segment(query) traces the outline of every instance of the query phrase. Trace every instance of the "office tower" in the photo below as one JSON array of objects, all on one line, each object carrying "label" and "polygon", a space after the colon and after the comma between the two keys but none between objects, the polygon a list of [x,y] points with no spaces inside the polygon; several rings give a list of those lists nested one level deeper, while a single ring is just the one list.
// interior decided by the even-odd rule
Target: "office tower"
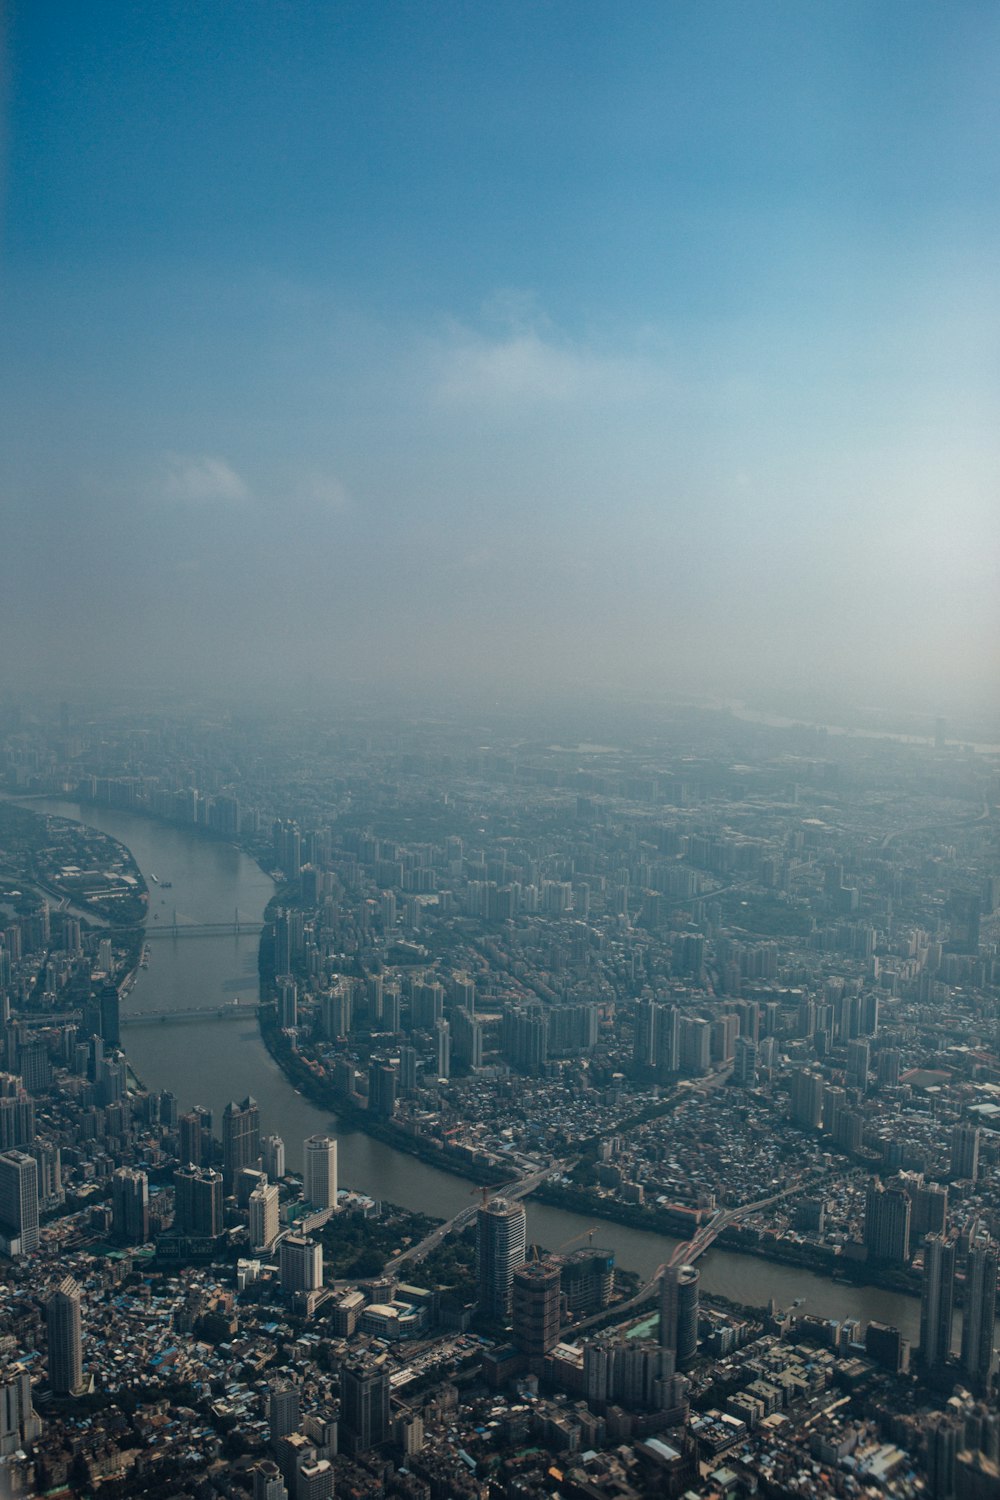
[{"label": "office tower", "polygon": [[204,1160],[204,1146],[201,1115],[194,1111],[179,1115],[178,1125],[179,1133],[179,1156],[182,1164],[202,1165]]},{"label": "office tower", "polygon": [[39,1205],[37,1164],[33,1156],[15,1149],[0,1154],[0,1240],[11,1257],[23,1256],[36,1252],[39,1242]]},{"label": "office tower", "polygon": [[100,998],[100,1033],[107,1049],[117,1049],[120,1045],[120,998],[117,986],[112,983],[102,987]]},{"label": "office tower", "polygon": [[249,1232],[251,1245],[254,1250],[270,1251],[276,1241],[280,1226],[279,1213],[279,1190],[277,1185],[263,1181],[251,1194],[249,1200]]},{"label": "office tower", "polygon": [[264,1459],[258,1461],[253,1470],[253,1500],[288,1500],[288,1492],[279,1468],[273,1461]]},{"label": "office tower", "polygon": [[223,1177],[215,1169],[187,1166],[174,1172],[175,1212],[175,1228],[178,1233],[196,1236],[218,1236],[223,1230]]},{"label": "office tower", "polygon": [[987,1238],[979,1238],[971,1245],[967,1259],[961,1345],[961,1364],[963,1373],[979,1390],[988,1391],[993,1367],[994,1328],[997,1304],[997,1282],[1000,1265],[1000,1248]]},{"label": "office tower", "polygon": [[320,1244],[302,1236],[288,1234],[279,1244],[279,1276],[283,1292],[290,1293],[315,1291],[323,1286],[323,1252]]},{"label": "office tower", "polygon": [[81,1289],[72,1277],[66,1276],[46,1302],[46,1320],[48,1336],[48,1362],[50,1387],[55,1395],[80,1395],[84,1388],[82,1361]]},{"label": "office tower", "polygon": [[262,1164],[264,1172],[270,1181],[278,1183],[285,1175],[285,1149],[282,1137],[275,1135],[264,1137],[262,1144]]},{"label": "office tower", "polygon": [[112,1199],[114,1234],[118,1239],[130,1244],[144,1244],[150,1239],[148,1178],[144,1172],[124,1167],[115,1171],[112,1177]]},{"label": "office tower", "polygon": [[478,1300],[481,1313],[492,1321],[505,1322],[511,1313],[514,1270],[525,1261],[526,1229],[526,1212],[520,1203],[496,1197],[479,1209],[477,1216],[476,1268]]},{"label": "office tower", "polygon": [[236,1175],[243,1167],[257,1167],[260,1155],[260,1131],[259,1110],[255,1100],[249,1096],[241,1104],[229,1101],[223,1112],[223,1170],[227,1184],[232,1184]]},{"label": "office tower", "polygon": [[697,1351],[700,1302],[700,1274],[694,1266],[669,1266],[665,1271],[661,1282],[659,1343],[662,1348],[673,1351],[676,1367],[681,1368],[693,1361]]},{"label": "office tower", "polygon": [[512,1302],[513,1343],[522,1353],[532,1358],[540,1358],[549,1353],[559,1341],[561,1296],[561,1268],[557,1262],[550,1260],[525,1262],[515,1269],[513,1277]]},{"label": "office tower", "polygon": [[176,1097],[169,1091],[161,1091],[159,1096],[160,1104],[160,1121],[167,1130],[176,1130],[178,1121],[178,1107]]},{"label": "office tower", "polygon": [[271,1383],[269,1390],[268,1409],[269,1441],[273,1444],[278,1439],[298,1430],[300,1423],[300,1400],[298,1387],[289,1380],[280,1379]]},{"label": "office tower", "polygon": [[920,1328],[920,1358],[926,1369],[938,1369],[945,1365],[951,1354],[951,1335],[954,1306],[955,1260],[955,1245],[942,1234],[929,1234],[924,1240],[924,1260]]},{"label": "office tower", "polygon": [[898,1186],[891,1184],[887,1188],[876,1178],[867,1189],[864,1228],[864,1243],[870,1257],[874,1260],[903,1264],[907,1263],[910,1228],[911,1205],[908,1193]]},{"label": "office tower", "polygon": [[975,1182],[978,1177],[978,1169],[981,1134],[979,1127],[959,1123],[952,1129],[950,1147],[950,1174],[953,1178]]},{"label": "office tower", "polygon": [[435,1023],[435,1032],[437,1059],[437,1078],[446,1080],[450,1078],[451,1056],[451,1042],[450,1027],[448,1021],[442,1019]]},{"label": "office tower", "polygon": [[397,1088],[397,1072],[385,1059],[372,1058],[369,1065],[368,1076],[369,1083],[368,1108],[371,1113],[382,1118],[391,1118],[395,1111]]},{"label": "office tower", "polygon": [[391,1437],[389,1371],[381,1362],[369,1359],[361,1359],[344,1364],[340,1372],[341,1395],[341,1420],[352,1453],[362,1453],[385,1442]]},{"label": "office tower", "polygon": [[326,1135],[313,1135],[304,1141],[304,1199],[310,1204],[319,1209],[336,1208],[338,1187],[337,1174],[337,1140]]}]

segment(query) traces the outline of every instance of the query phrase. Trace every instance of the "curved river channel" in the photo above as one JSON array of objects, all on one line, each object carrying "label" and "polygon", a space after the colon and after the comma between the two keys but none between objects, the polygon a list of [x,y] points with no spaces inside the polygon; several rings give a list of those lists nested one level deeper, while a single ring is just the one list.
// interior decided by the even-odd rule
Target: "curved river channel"
[{"label": "curved river channel", "polygon": [[[244,921],[259,921],[274,888],[271,881],[250,858],[231,845],[211,840],[183,828],[130,813],[55,800],[31,800],[24,805],[38,811],[82,821],[111,835],[130,849],[149,887],[150,967],[140,971],[123,1010],[147,1014],[257,997],[257,935],[157,937],[156,928],[189,923],[232,923],[237,910]],[[123,1043],[134,1071],[150,1089],[172,1091],[184,1110],[198,1103],[214,1110],[217,1131],[225,1102],[252,1094],[260,1106],[262,1131],[283,1137],[289,1169],[299,1169],[303,1139],[319,1131],[338,1135],[341,1184],[444,1219],[469,1206],[474,1185],[348,1128],[297,1093],[266,1052],[255,1024],[244,1020],[130,1025],[123,1019]],[[699,1261],[704,1289],[748,1305],[765,1305],[772,1295],[785,1307],[800,1298],[804,1311],[825,1317],[875,1319],[897,1326],[915,1344],[919,1333],[919,1301],[902,1295],[828,1281],[809,1272],[713,1248]],[[529,1239],[555,1250],[573,1240],[581,1244],[590,1225],[598,1226],[594,1243],[614,1249],[619,1265],[648,1276],[667,1256],[675,1240],[526,1201]]]}]

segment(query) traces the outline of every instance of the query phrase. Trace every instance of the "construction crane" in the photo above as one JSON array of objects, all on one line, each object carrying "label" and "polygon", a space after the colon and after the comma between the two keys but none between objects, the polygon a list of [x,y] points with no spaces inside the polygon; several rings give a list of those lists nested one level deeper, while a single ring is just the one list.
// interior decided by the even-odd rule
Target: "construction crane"
[{"label": "construction crane", "polygon": [[562,1253],[570,1247],[586,1237],[588,1241],[588,1248],[592,1247],[594,1237],[598,1232],[599,1226],[594,1226],[573,1237],[559,1246],[557,1253]]},{"label": "construction crane", "polygon": [[473,1188],[470,1192],[470,1196],[481,1195],[481,1205],[485,1210],[493,1189],[487,1185],[483,1185]]}]

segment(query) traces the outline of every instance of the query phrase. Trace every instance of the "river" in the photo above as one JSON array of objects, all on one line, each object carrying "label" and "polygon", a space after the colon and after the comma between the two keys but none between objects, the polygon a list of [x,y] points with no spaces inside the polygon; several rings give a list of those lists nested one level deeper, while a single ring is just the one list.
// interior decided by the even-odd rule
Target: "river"
[{"label": "river", "polygon": [[[263,1132],[283,1137],[289,1169],[300,1168],[302,1140],[319,1131],[338,1135],[341,1184],[446,1219],[469,1205],[473,1185],[350,1129],[297,1093],[271,1059],[254,1024],[241,1021],[131,1025],[123,1019],[123,1042],[133,1069],[149,1089],[173,1091],[183,1110],[199,1103],[214,1110],[217,1131],[225,1102],[252,1094],[260,1106]],[[110,834],[130,849],[151,891],[148,930],[178,922],[232,922],[236,911],[245,921],[259,921],[274,885],[255,862],[233,846],[176,826],[126,812],[54,800],[33,799],[24,805],[38,811],[76,819]],[[715,1248],[699,1261],[704,1289],[749,1305],[765,1305],[773,1295],[785,1307],[801,1298],[803,1310],[823,1317],[877,1319],[896,1326],[915,1344],[920,1330],[918,1300],[872,1288],[836,1284],[808,1272]],[[246,934],[151,939],[149,968],[140,971],[123,1010],[148,1013],[257,997],[257,936]],[[619,1264],[648,1277],[677,1241],[655,1234],[527,1202],[529,1238],[555,1251],[570,1242],[583,1245],[588,1226],[596,1226],[595,1244],[614,1249]]]}]

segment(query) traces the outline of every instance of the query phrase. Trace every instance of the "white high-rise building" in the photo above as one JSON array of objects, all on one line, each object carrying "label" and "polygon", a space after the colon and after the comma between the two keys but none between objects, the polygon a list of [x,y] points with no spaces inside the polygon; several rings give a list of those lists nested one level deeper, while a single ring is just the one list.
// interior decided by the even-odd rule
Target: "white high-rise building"
[{"label": "white high-rise building", "polygon": [[284,1143],[281,1137],[277,1135],[271,1135],[264,1138],[262,1145],[262,1163],[264,1172],[272,1183],[279,1181],[285,1176],[285,1150]]},{"label": "white high-rise building", "polygon": [[498,1197],[488,1202],[477,1214],[477,1245],[476,1262],[479,1309],[490,1319],[500,1322],[507,1320],[511,1312],[514,1270],[525,1262],[526,1232],[526,1213],[521,1203]]},{"label": "white high-rise building", "polygon": [[276,1241],[279,1229],[279,1190],[276,1184],[262,1182],[251,1194],[249,1200],[249,1228],[251,1244],[254,1250],[270,1250]]},{"label": "white high-rise building", "polygon": [[320,1209],[336,1208],[338,1187],[337,1178],[337,1142],[335,1138],[315,1134],[304,1141],[304,1196],[307,1202]]}]

